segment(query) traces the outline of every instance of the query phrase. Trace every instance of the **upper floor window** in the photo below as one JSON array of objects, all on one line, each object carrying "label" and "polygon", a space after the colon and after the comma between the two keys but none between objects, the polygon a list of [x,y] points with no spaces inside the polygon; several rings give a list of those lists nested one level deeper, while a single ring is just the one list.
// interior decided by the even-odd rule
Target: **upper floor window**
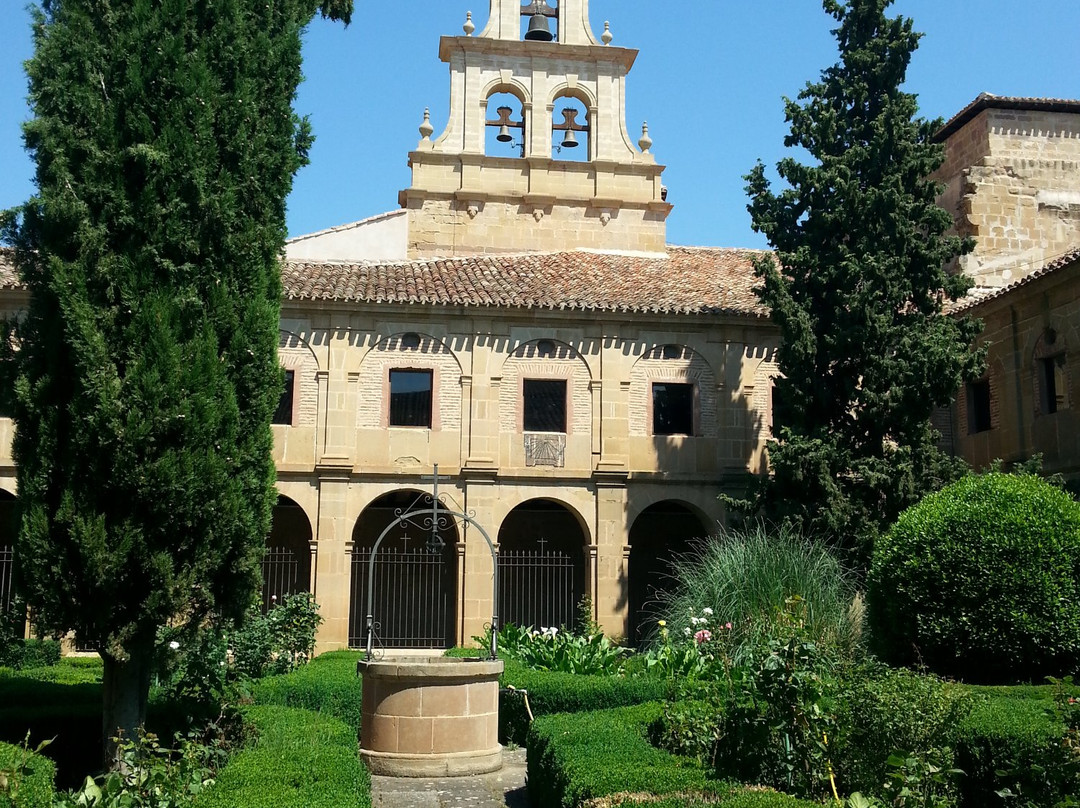
[{"label": "upper floor window", "polygon": [[566,380],[548,380],[526,379],[523,382],[523,429],[528,432],[546,432],[565,433],[567,429],[567,409],[566,404],[567,384]]},{"label": "upper floor window", "polygon": [[989,379],[983,379],[969,384],[967,388],[967,407],[968,429],[969,434],[974,434],[990,430],[992,426],[991,419],[991,388]]},{"label": "upper floor window", "polygon": [[390,389],[389,416],[389,427],[421,427],[430,428],[432,424],[432,406],[433,374],[431,370],[394,369],[389,371]]},{"label": "upper floor window", "polygon": [[293,416],[295,381],[295,370],[285,370],[283,389],[275,412],[272,419],[272,424],[285,425],[291,425],[293,422]]},{"label": "upper floor window", "polygon": [[1067,385],[1065,373],[1065,354],[1061,353],[1053,356],[1037,360],[1041,395],[1041,412],[1045,414],[1052,414],[1068,407],[1067,390]]},{"label": "upper floor window", "polygon": [[652,417],[654,435],[692,435],[694,419],[694,385],[690,383],[665,383],[652,384]]}]

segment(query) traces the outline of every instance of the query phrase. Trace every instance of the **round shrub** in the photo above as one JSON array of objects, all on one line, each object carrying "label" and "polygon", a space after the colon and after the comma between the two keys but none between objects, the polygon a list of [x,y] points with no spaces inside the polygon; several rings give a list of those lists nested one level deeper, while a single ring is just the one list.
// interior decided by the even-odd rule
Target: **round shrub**
[{"label": "round shrub", "polygon": [[893,528],[876,543],[868,585],[869,620],[877,653],[894,664],[924,664],[937,673],[974,682],[1005,683],[1076,673],[1080,659],[1080,505],[1065,493],[1033,475],[1011,475],[996,473],[969,476],[926,498],[903,513]]}]

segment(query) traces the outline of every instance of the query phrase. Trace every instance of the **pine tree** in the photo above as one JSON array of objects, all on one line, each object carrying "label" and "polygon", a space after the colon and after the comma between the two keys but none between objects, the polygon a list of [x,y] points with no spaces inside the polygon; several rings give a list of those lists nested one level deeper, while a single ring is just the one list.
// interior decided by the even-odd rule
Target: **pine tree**
[{"label": "pine tree", "polygon": [[902,90],[908,65],[920,39],[909,18],[885,16],[891,0],[823,0],[825,11],[836,19],[840,60],[785,107],[790,130],[784,145],[804,149],[814,160],[805,165],[788,156],[776,168],[788,187],[775,194],[760,162],[747,177],[753,228],[766,236],[776,253],[757,262],[758,294],[781,333],[775,414],[780,433],[768,446],[772,473],[756,503],[771,517],[795,522],[808,533],[847,546],[864,562],[875,534],[907,506],[955,474],[958,466],[937,448],[938,435],[929,422],[935,409],[948,403],[962,384],[981,373],[982,356],[971,349],[980,324],[942,314],[943,302],[963,296],[970,282],[947,267],[973,245],[946,233],[953,222],[935,201],[941,187],[928,178],[944,160],[944,149],[931,138],[941,123],[918,118],[916,97]]},{"label": "pine tree", "polygon": [[252,598],[275,497],[270,422],[283,383],[276,356],[281,288],[279,262],[285,235],[285,198],[311,143],[309,127],[291,109],[300,77],[301,31],[316,12],[348,22],[352,0],[123,0],[43,0],[34,17],[35,55],[27,65],[33,118],[25,127],[24,139],[36,163],[36,196],[5,219],[4,238],[15,247],[15,263],[32,298],[17,332],[14,451],[24,520],[16,547],[18,579],[38,629],[60,635],[74,630],[78,643],[97,649],[104,659],[104,729],[107,739],[119,729],[130,735],[144,721],[155,633],[168,620],[197,625],[211,617],[238,620]]}]

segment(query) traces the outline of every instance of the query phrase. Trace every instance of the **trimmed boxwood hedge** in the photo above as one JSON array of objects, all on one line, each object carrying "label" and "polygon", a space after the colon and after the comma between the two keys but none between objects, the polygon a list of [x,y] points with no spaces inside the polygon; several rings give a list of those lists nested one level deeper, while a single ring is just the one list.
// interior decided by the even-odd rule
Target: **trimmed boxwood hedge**
[{"label": "trimmed boxwood hedge", "polygon": [[966,775],[958,779],[961,808],[979,808],[1004,804],[995,792],[1008,787],[1022,796],[1021,804],[1052,806],[1064,800],[1067,795],[1076,796],[1080,782],[1076,763],[1062,745],[1064,726],[1053,713],[1050,701],[1033,692],[1026,696],[1006,693],[981,699],[959,728],[955,763]]},{"label": "trimmed boxwood hedge", "polygon": [[1075,673],[1080,665],[1080,503],[1037,476],[994,473],[968,476],[924,499],[904,512],[890,531],[875,542],[872,567],[868,581],[868,616],[875,648],[885,660],[902,666],[922,662],[937,674],[985,684],[1010,684]]},{"label": "trimmed boxwood hedge", "polygon": [[43,755],[31,753],[27,759],[25,750],[15,745],[0,742],[0,771],[12,771],[17,765],[21,769],[18,773],[18,791],[15,799],[5,792],[0,791],[0,808],[52,808],[55,794],[54,790],[55,766],[51,760]]},{"label": "trimmed boxwood hedge", "polygon": [[[661,716],[662,706],[658,702],[607,710],[546,716],[534,721],[528,737],[528,789],[531,804],[553,808],[576,808],[591,800],[608,797],[614,805],[649,805],[653,808],[694,808],[698,805],[720,805],[729,808],[810,808],[816,804],[766,790],[750,790],[740,785],[714,779],[693,761],[673,755],[652,745],[648,739],[649,726]],[[670,799],[658,803],[647,799],[646,795],[670,795]]]},{"label": "trimmed boxwood hedge", "polygon": [[529,705],[535,717],[559,713],[573,713],[633,705],[662,700],[669,695],[671,684],[664,680],[648,677],[588,676],[532,670],[514,661],[507,660],[501,682],[504,689],[500,696],[500,735],[504,742],[524,744],[530,726],[523,696],[509,691],[510,686],[528,693]]},{"label": "trimmed boxwood hedge", "polygon": [[329,714],[278,706],[252,706],[244,709],[245,720],[256,730],[257,738],[253,744],[235,754],[220,772],[214,786],[197,796],[193,808],[371,808],[370,776],[358,759],[355,729]]},{"label": "trimmed boxwood hedge", "polygon": [[362,654],[354,651],[335,651],[320,655],[306,665],[287,674],[269,677],[256,681],[252,688],[252,699],[259,704],[271,704],[298,708],[327,713],[341,720],[355,731],[359,730],[361,719],[361,680],[356,671],[356,663]]}]

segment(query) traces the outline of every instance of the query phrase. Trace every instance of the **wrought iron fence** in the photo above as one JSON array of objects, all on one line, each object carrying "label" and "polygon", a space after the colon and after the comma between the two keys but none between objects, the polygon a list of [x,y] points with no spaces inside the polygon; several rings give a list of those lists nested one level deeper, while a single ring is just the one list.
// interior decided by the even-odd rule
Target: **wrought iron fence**
[{"label": "wrought iron fence", "polygon": [[[451,544],[442,551],[434,553],[424,548],[380,548],[375,558],[374,591],[374,616],[377,623],[377,643],[390,648],[445,648],[454,645],[454,620],[456,557]],[[365,646],[365,615],[367,600],[368,563],[371,556],[371,548],[356,548],[352,555],[352,589],[350,606],[349,647],[361,648]]]},{"label": "wrought iron fence", "polygon": [[14,553],[12,546],[0,546],[0,612],[6,611],[10,606],[14,595],[13,584]]},{"label": "wrought iron fence", "polygon": [[262,595],[262,606],[264,613],[268,610],[275,599],[279,600],[288,595],[309,590],[310,580],[310,559],[306,554],[288,547],[280,546],[272,546],[266,548],[262,563],[263,580]]},{"label": "wrought iron fence", "polygon": [[500,582],[499,607],[498,613],[503,624],[510,623],[538,628],[552,626],[575,627],[577,606],[584,593],[583,560],[574,554],[559,550],[502,549],[498,556]]}]

